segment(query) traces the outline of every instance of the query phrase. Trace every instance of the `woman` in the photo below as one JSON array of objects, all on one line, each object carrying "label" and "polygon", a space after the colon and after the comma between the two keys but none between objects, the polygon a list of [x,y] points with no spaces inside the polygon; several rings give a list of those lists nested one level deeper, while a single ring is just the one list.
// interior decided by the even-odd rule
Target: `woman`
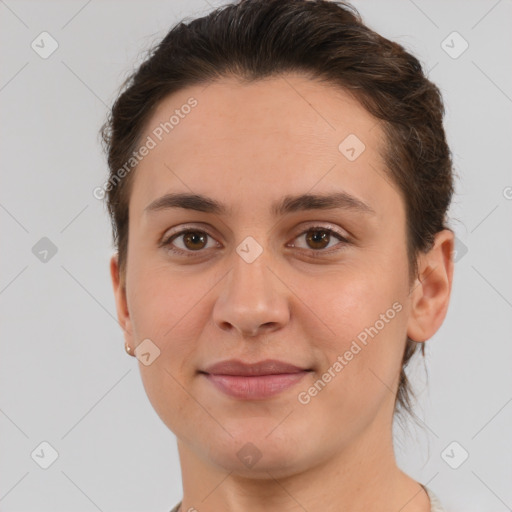
[{"label": "woman", "polygon": [[104,187],[112,220],[117,253],[111,259],[111,272],[119,320],[124,332],[127,353],[137,357],[146,393],[163,422],[177,436],[183,484],[183,499],[172,511],[330,511],[347,510],[421,512],[442,510],[433,492],[398,469],[393,451],[392,424],[394,415],[410,411],[411,393],[404,369],[413,354],[439,329],[447,312],[453,276],[453,233],[445,222],[453,191],[452,163],[443,128],[443,104],[438,88],[425,77],[418,60],[402,48],[367,28],[351,5],[340,2],[293,0],[250,0],[222,7],[204,17],[173,28],[127,82],[102,130],[111,174]]}]

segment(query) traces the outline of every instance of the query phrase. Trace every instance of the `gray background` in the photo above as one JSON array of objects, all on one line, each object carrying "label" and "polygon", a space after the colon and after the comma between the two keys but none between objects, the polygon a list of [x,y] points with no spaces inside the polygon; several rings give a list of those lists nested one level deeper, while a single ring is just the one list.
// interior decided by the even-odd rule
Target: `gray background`
[{"label": "gray background", "polygon": [[[0,511],[168,511],[181,497],[181,481],[175,439],[153,410],[142,387],[137,360],[125,354],[122,332],[116,321],[108,264],[112,249],[109,221],[102,203],[93,197],[92,190],[103,183],[107,171],[97,132],[122,80],[179,18],[207,13],[215,4],[201,1],[0,1],[1,105],[0,144],[2,183],[0,190],[1,254],[0,299],[2,321],[0,371]],[[512,379],[511,375],[512,281],[512,176],[510,171],[512,131],[511,31],[512,5],[511,1],[380,1],[354,2],[370,26],[416,53],[442,91],[447,105],[446,127],[459,179],[450,217],[459,242],[453,292],[448,316],[439,332],[427,343],[428,383],[421,362],[411,368],[420,398],[416,411],[420,426],[396,431],[396,454],[404,470],[436,491],[448,511],[503,511],[512,509]],[[46,30],[60,46],[45,60],[30,45]],[[43,458],[30,455],[45,440],[60,454],[47,470],[39,466]],[[32,249],[45,236],[58,250],[42,262]],[[455,59],[464,42],[457,36],[447,39],[452,57],[441,47],[444,40],[456,30],[470,46]],[[461,462],[465,450],[470,456],[457,470],[450,467]]]}]

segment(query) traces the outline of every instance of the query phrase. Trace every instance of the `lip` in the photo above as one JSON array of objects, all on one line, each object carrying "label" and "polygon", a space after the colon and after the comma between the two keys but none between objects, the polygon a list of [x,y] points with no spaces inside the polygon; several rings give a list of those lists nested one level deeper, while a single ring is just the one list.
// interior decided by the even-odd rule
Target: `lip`
[{"label": "lip", "polygon": [[288,374],[295,373],[307,370],[307,368],[303,368],[278,360],[272,359],[268,359],[253,363],[246,363],[240,360],[234,359],[219,362],[207,367],[204,371],[205,373],[212,374],[235,376],[259,376],[281,374]]},{"label": "lip", "polygon": [[306,376],[311,370],[293,365],[282,361],[270,359],[254,363],[246,363],[242,361],[233,359],[220,362],[210,366],[200,372],[219,390],[225,394],[237,398],[259,400],[272,397],[292,387]]}]

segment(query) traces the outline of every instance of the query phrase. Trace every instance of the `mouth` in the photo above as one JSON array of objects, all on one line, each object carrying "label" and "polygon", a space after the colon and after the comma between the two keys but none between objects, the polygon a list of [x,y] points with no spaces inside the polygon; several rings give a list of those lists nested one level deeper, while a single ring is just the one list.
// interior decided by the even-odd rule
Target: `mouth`
[{"label": "mouth", "polygon": [[247,400],[263,400],[276,395],[290,388],[296,384],[313,370],[309,368],[302,368],[279,360],[267,360],[254,363],[247,363],[237,360],[228,360],[212,365],[203,370],[199,371],[216,389],[229,396]]}]

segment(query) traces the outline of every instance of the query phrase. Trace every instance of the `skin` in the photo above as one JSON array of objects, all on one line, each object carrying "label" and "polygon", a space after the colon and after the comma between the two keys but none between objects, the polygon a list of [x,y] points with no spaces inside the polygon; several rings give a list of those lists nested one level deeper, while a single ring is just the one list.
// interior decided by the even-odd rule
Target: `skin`
[{"label": "skin", "polygon": [[[159,417],[177,437],[183,481],[183,512],[193,507],[202,512],[233,511],[335,511],[344,510],[429,512],[429,498],[417,482],[397,468],[392,443],[393,410],[406,335],[419,342],[429,339],[441,326],[448,308],[453,272],[453,233],[447,229],[437,234],[432,251],[418,256],[419,274],[414,284],[408,281],[404,203],[399,191],[386,175],[382,154],[384,135],[376,120],[345,91],[293,74],[246,85],[228,77],[208,85],[190,87],[163,99],[154,113],[141,140],[193,96],[199,104],[143,159],[136,169],[129,206],[130,218],[126,286],[119,277],[117,254],[110,261],[118,317],[131,352],[148,337],[161,352],[150,366],[138,363],[146,392]],[[231,357],[250,362],[271,358],[314,369],[297,385],[269,399],[248,401],[225,396],[197,371],[205,366]],[[298,211],[274,218],[269,206],[287,194],[324,193],[343,190],[370,205],[374,215],[343,209]],[[308,404],[299,403],[297,395],[312,386],[366,327],[371,327],[397,301],[403,307]],[[215,198],[232,210],[228,216],[178,208],[148,213],[144,208],[168,192],[193,192]],[[189,226],[209,236],[203,242],[180,236],[173,245],[193,255],[188,258],[170,253],[158,242]],[[337,147],[350,134],[355,134],[367,147],[354,162],[349,161]],[[332,235],[324,244],[308,242],[308,229],[318,225],[332,228],[351,242],[345,244]],[[264,251],[250,264],[235,249],[250,235]],[[236,453],[250,441],[262,456],[251,468],[243,464]]]}]

